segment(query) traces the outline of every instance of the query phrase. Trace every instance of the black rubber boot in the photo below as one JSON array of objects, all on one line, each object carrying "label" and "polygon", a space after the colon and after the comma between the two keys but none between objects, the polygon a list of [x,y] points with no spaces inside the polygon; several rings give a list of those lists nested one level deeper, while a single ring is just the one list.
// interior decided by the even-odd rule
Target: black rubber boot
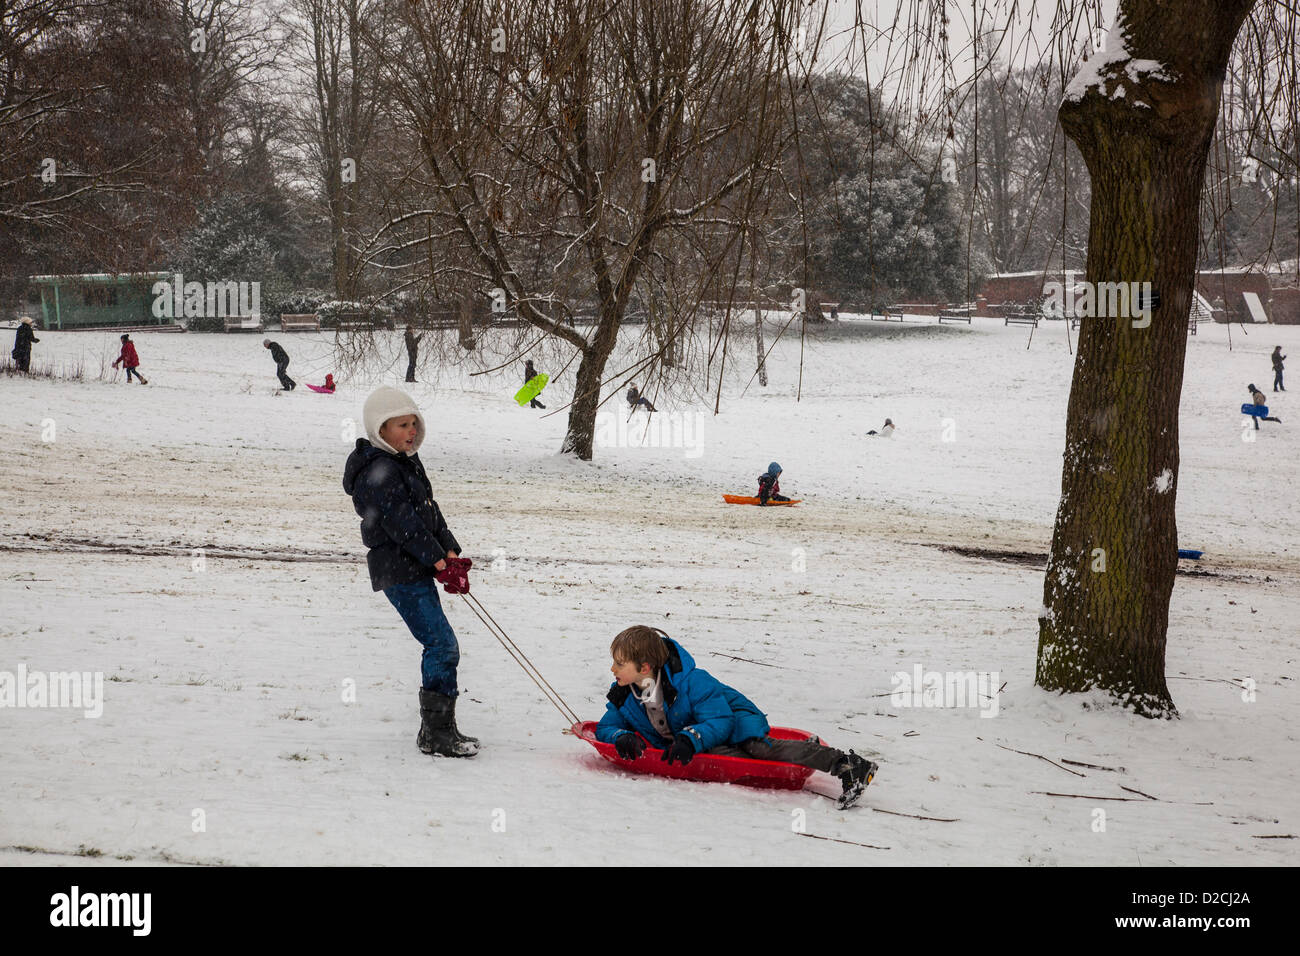
[{"label": "black rubber boot", "polygon": [[454,714],[454,699],[430,690],[421,689],[419,695],[421,719],[421,725],[416,744],[423,753],[451,757],[469,757],[477,754],[477,746],[455,736],[453,728]]},{"label": "black rubber boot", "polygon": [[456,718],[455,711],[457,698],[451,698],[451,729],[453,734],[458,740],[472,745],[476,748],[479,746],[480,742],[478,738],[465,735],[460,731],[456,723]]},{"label": "black rubber boot", "polygon": [[870,783],[878,769],[878,765],[857,754],[850,750],[843,760],[837,774],[843,785],[843,792],[837,804],[841,809],[853,806]]}]

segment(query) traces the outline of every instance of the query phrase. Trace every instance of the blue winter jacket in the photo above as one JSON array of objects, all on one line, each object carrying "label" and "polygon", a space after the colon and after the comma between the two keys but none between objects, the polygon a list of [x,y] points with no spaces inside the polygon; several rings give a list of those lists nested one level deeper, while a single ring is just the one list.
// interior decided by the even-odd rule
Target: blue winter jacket
[{"label": "blue winter jacket", "polygon": [[[685,732],[693,742],[697,754],[723,744],[738,744],[749,739],[765,737],[771,729],[765,716],[749,699],[696,666],[692,656],[672,639],[664,639],[669,652],[669,659],[661,671],[660,679],[663,687],[665,715],[674,734]],[[633,731],[640,733],[652,747],[663,749],[670,743],[655,730],[644,707],[628,687],[614,683],[607,696],[608,702],[605,714],[597,726],[596,738],[610,744],[621,734]]]}]

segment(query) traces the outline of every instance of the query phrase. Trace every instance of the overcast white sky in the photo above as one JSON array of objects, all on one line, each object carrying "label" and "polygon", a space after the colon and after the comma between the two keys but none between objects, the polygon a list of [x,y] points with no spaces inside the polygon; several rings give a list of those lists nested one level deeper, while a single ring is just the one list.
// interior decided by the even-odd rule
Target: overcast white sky
[{"label": "overcast white sky", "polygon": [[[1092,28],[1109,28],[1119,0],[1080,0],[1073,22],[1065,30],[1056,21],[1060,7],[1072,5],[1068,0],[978,0],[971,2],[943,2],[939,0],[822,0],[812,8],[816,19],[824,12],[825,34],[817,68],[823,71],[839,67],[862,73],[864,58],[873,84],[898,78],[910,52],[909,31],[920,28],[920,20],[942,9],[947,12],[950,82],[959,84],[969,80],[975,68],[972,38],[978,31],[998,37],[997,58],[1016,66],[1031,65],[1054,57],[1057,63],[1065,51],[1081,52]],[[942,65],[937,55],[926,58],[925,70],[937,79]],[[860,16],[863,28],[854,30]],[[933,52],[938,52],[937,35]]]}]

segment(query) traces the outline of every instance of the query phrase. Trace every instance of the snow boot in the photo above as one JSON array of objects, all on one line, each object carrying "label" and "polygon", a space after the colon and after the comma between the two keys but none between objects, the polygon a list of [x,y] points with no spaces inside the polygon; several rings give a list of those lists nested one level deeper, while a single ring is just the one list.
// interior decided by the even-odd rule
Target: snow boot
[{"label": "snow boot", "polygon": [[853,806],[870,783],[878,769],[878,765],[850,750],[841,763],[837,774],[843,785],[843,792],[838,801],[837,806],[842,809]]},{"label": "snow boot", "polygon": [[461,742],[469,744],[477,749],[480,743],[479,739],[471,736],[465,735],[460,731],[456,723],[456,718],[455,711],[457,698],[451,698],[451,730],[454,737]]},{"label": "snow boot", "polygon": [[421,689],[419,694],[421,725],[416,744],[423,753],[451,757],[468,757],[477,754],[477,746],[455,736],[453,731],[454,699],[431,690]]}]

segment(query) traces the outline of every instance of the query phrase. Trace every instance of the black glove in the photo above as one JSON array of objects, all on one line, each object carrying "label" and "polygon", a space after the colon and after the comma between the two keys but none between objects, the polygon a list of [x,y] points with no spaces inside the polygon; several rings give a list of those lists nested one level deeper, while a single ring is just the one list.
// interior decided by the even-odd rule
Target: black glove
[{"label": "black glove", "polygon": [[662,759],[671,765],[675,761],[679,761],[684,766],[690,762],[695,755],[694,745],[689,735],[680,733],[675,735],[671,744],[663,753]]},{"label": "black glove", "polygon": [[614,743],[618,756],[623,759],[634,760],[640,757],[646,748],[646,742],[637,734],[633,732],[627,732],[616,737]]}]

